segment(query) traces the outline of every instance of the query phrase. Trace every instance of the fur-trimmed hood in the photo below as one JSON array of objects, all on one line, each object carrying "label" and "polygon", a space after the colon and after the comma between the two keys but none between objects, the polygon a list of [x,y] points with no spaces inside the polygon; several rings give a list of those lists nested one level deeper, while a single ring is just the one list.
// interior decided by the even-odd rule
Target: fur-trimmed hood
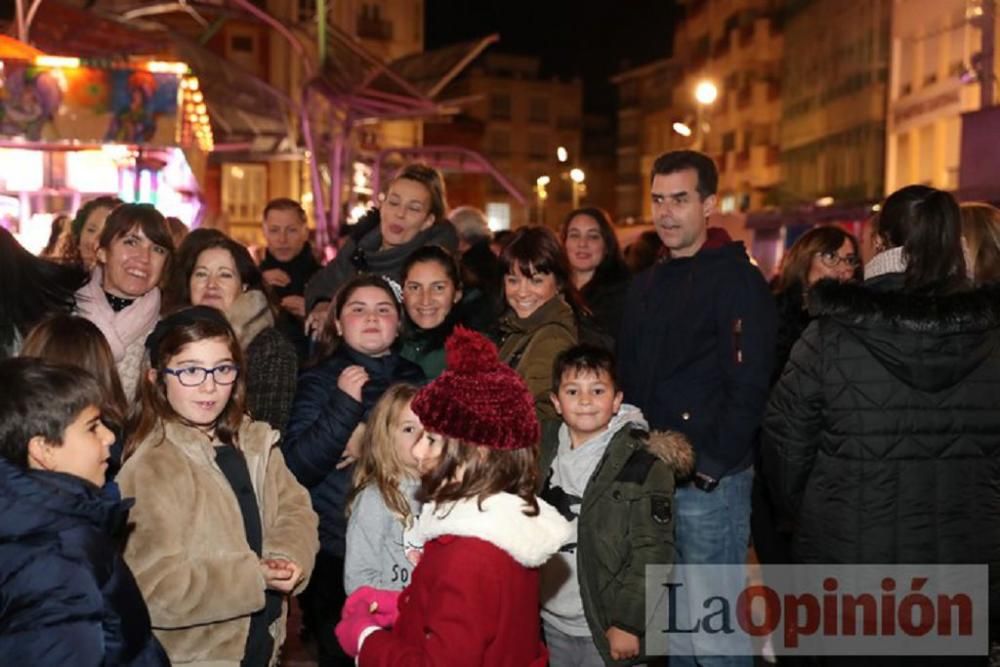
[{"label": "fur-trimmed hood", "polygon": [[693,448],[687,438],[681,433],[673,431],[651,431],[647,439],[646,449],[655,456],[672,468],[676,479],[681,480],[690,477],[694,470],[695,464],[695,457]]},{"label": "fur-trimmed hood", "polygon": [[425,504],[414,527],[406,533],[407,546],[420,546],[438,537],[446,535],[477,538],[491,543],[504,551],[525,567],[539,567],[561,548],[571,537],[571,526],[556,509],[538,498],[539,514],[532,517],[524,514],[525,504],[521,498],[509,493],[499,493],[485,499],[480,507],[475,497],[442,506],[432,503]]},{"label": "fur-trimmed hood", "polygon": [[273,326],[275,321],[266,296],[263,291],[254,289],[241,293],[235,300],[227,313],[227,317],[236,334],[241,346],[244,350],[261,331]]},{"label": "fur-trimmed hood", "polygon": [[883,366],[902,381],[923,391],[939,391],[962,380],[992,354],[1000,341],[1000,287],[987,287],[944,295],[918,294],[901,292],[901,275],[888,274],[859,285],[822,281],[811,289],[808,298],[810,310],[817,317],[831,319],[845,328],[860,341]]}]

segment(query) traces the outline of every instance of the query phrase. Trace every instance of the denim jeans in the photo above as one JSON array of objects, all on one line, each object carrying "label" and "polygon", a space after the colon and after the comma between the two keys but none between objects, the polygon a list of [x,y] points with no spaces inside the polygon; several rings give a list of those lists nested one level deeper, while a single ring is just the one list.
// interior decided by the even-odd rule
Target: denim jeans
[{"label": "denim jeans", "polygon": [[[707,493],[690,484],[677,488],[675,498],[677,563],[690,564],[746,564],[748,555],[753,468],[744,471],[723,478],[712,492]],[[671,655],[670,667],[753,667],[752,645],[747,641],[745,656],[713,656],[711,642],[697,637],[694,643],[694,656]],[[690,627],[690,619],[686,619],[684,627]]]}]

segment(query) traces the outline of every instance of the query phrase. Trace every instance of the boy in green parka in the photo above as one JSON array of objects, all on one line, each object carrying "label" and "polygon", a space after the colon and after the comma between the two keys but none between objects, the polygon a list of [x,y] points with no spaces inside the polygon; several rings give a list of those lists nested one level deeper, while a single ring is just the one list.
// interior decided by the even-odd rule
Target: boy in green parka
[{"label": "boy in green parka", "polygon": [[674,556],[673,492],[675,476],[690,474],[694,456],[687,441],[677,433],[647,433],[647,424],[638,408],[622,403],[623,395],[616,385],[614,356],[604,348],[580,344],[561,353],[554,362],[552,401],[561,420],[544,423],[541,444],[541,496],[574,523],[574,538],[541,568],[542,619],[552,667],[585,667],[636,663],[644,661],[643,640],[646,624],[645,567],[652,564],[673,564]]}]

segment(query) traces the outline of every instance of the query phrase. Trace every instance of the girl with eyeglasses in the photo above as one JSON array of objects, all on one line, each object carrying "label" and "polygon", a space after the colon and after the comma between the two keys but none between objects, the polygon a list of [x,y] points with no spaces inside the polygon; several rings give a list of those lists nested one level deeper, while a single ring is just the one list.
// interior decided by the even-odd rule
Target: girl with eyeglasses
[{"label": "girl with eyeglasses", "polygon": [[141,408],[125,452],[126,460],[117,479],[123,496],[136,498],[130,518],[135,527],[126,544],[125,555],[147,602],[154,630],[173,664],[274,666],[284,639],[288,596],[305,587],[318,548],[317,519],[306,490],[290,474],[277,443],[280,435],[264,422],[252,421],[245,413],[244,357],[236,335],[222,313],[211,307],[197,306],[170,315],[158,324],[145,344],[148,352],[140,387]]}]

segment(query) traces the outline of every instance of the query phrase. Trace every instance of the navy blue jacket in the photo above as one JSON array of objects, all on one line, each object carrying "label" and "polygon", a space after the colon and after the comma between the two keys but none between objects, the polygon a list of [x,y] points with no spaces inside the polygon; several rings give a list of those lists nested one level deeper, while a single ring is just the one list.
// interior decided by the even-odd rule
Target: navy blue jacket
[{"label": "navy blue jacket", "polygon": [[[318,513],[321,550],[343,558],[346,532],[345,500],[351,485],[352,469],[337,470],[336,466],[351,435],[359,423],[365,421],[370,410],[390,385],[399,382],[422,384],[425,378],[419,366],[401,357],[395,351],[383,357],[369,357],[343,344],[319,365],[300,374],[290,419],[282,444],[282,450],[288,467],[300,483],[310,491],[314,510]],[[360,365],[368,372],[369,380],[363,387],[360,403],[336,387],[342,370],[351,365]]]},{"label": "navy blue jacket", "polygon": [[756,436],[767,399],[775,346],[776,315],[774,302],[760,271],[749,262],[743,243],[727,243],[719,247],[704,247],[692,257],[676,258],[657,264],[637,276],[630,287],[617,343],[620,384],[626,401],[641,408],[652,430],[676,430],[688,437],[696,454],[696,471],[717,479],[745,469],[753,463]]},{"label": "navy blue jacket", "polygon": [[0,654],[3,664],[42,667],[125,665],[137,667],[169,665],[168,658],[151,631],[149,613],[130,570],[120,556],[117,538],[122,536],[131,501],[115,501],[102,496],[98,488],[81,479],[61,473],[23,470],[0,458]]}]

